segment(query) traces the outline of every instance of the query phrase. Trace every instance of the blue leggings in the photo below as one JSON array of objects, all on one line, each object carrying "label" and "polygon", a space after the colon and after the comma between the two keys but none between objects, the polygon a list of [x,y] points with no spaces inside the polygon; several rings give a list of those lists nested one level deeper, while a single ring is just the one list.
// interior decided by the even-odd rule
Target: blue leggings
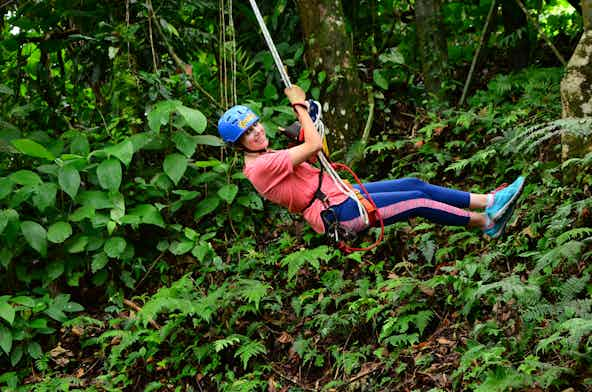
[{"label": "blue leggings", "polygon": [[[468,208],[470,203],[470,193],[433,185],[415,178],[405,178],[394,180],[389,180],[363,184],[378,208],[386,226],[413,217],[423,217],[440,224],[458,226],[466,226],[469,222],[470,214],[462,208]],[[332,207],[336,217],[341,225],[353,231],[360,231],[366,228],[355,201],[349,198],[341,204]],[[326,214],[327,219],[331,220],[330,214]],[[376,227],[381,224],[377,220]]]}]

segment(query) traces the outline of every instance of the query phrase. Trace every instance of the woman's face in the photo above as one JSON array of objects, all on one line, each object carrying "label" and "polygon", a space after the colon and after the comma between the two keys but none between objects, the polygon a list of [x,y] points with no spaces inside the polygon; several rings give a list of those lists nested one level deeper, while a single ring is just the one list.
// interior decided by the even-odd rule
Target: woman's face
[{"label": "woman's face", "polygon": [[268,147],[269,142],[266,136],[264,127],[258,120],[246,130],[240,139],[241,144],[249,150],[254,151],[262,150]]}]

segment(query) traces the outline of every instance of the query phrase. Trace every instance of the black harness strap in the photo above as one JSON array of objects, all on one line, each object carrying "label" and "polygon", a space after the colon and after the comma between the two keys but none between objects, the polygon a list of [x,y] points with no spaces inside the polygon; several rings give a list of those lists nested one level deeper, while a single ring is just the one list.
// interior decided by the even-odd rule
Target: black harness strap
[{"label": "black harness strap", "polygon": [[[301,211],[301,213],[303,213],[310,207],[311,207],[315,200],[320,200],[325,204],[327,204],[328,198],[321,190],[323,175],[324,169],[322,165],[321,165],[319,173],[317,189],[316,188],[315,192],[312,197],[307,204]],[[325,205],[326,208],[329,205]]]}]

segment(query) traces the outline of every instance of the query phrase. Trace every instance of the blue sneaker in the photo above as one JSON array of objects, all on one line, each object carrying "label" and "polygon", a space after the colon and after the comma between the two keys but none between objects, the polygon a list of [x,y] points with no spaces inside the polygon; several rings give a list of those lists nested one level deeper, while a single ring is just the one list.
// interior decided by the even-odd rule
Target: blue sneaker
[{"label": "blue sneaker", "polygon": [[516,203],[512,203],[509,208],[507,208],[505,212],[500,219],[494,222],[492,226],[488,228],[483,230],[484,234],[488,235],[492,239],[500,237],[503,233],[507,224],[512,216],[516,206]]},{"label": "blue sneaker", "polygon": [[492,205],[484,210],[492,221],[498,221],[504,214],[515,202],[520,195],[522,191],[525,180],[524,176],[519,176],[511,185],[493,193],[494,200]]}]

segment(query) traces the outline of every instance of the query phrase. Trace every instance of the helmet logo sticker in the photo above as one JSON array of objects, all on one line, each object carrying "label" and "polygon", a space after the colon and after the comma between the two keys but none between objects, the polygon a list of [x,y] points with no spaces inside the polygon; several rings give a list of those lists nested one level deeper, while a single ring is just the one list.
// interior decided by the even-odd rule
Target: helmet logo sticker
[{"label": "helmet logo sticker", "polygon": [[249,113],[244,119],[240,120],[238,124],[240,128],[245,128],[250,121],[256,118],[256,115],[253,113]]}]

